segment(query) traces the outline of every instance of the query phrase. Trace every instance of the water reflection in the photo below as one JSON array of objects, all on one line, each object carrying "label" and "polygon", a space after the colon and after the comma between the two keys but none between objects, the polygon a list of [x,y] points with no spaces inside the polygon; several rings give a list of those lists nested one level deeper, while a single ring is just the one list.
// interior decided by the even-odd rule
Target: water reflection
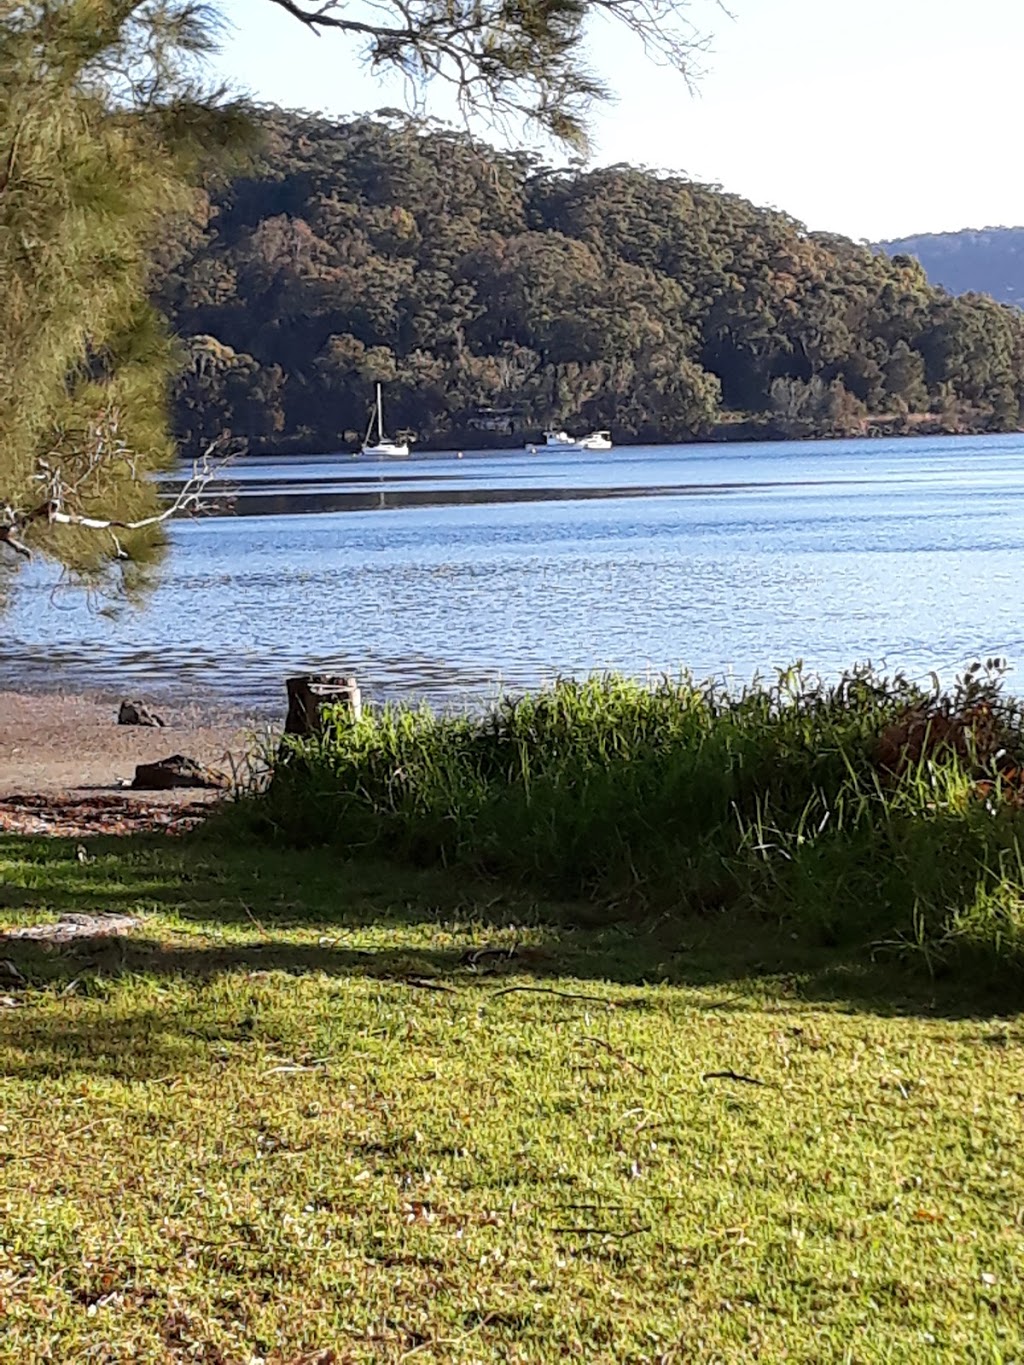
[{"label": "water reflection", "polygon": [[664,485],[649,487],[623,486],[599,487],[487,487],[469,488],[435,487],[429,489],[405,487],[395,488],[382,484],[374,491],[335,491],[324,489],[314,492],[299,491],[287,486],[257,493],[239,492],[233,499],[232,514],[243,516],[281,516],[354,511],[389,510],[418,507],[444,507],[526,502],[566,501],[684,496],[726,495],[744,489],[779,487],[779,484],[718,483],[714,485]]}]

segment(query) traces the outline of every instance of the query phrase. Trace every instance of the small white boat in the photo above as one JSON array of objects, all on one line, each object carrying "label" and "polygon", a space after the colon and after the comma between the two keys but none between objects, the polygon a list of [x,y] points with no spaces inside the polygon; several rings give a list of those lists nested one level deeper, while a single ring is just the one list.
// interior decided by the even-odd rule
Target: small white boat
[{"label": "small white boat", "polygon": [[535,453],[541,449],[548,451],[557,451],[561,453],[580,453],[588,451],[608,451],[614,447],[608,431],[596,431],[582,437],[572,437],[563,430],[555,431],[544,432],[544,446],[531,445],[527,446],[528,452]]},{"label": "small white boat", "polygon": [[[384,430],[382,410],[382,385],[378,382],[376,386],[376,407],[369,424],[362,448],[362,455],[381,457],[407,457],[410,453],[409,443],[394,441],[387,437]],[[370,442],[376,425],[376,440]]]}]

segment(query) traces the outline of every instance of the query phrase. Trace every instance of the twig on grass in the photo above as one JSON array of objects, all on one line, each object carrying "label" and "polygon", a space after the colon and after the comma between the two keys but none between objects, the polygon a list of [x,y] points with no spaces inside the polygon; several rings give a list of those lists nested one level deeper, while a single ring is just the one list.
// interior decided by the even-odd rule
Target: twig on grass
[{"label": "twig on grass", "polygon": [[518,955],[518,945],[514,944],[509,946],[491,947],[484,947],[468,950],[461,955],[460,963],[474,969],[487,960],[497,958],[505,961],[515,959]]},{"label": "twig on grass", "polygon": [[523,985],[516,985],[496,990],[489,995],[491,999],[517,992],[524,992],[545,994],[565,999],[586,1001],[605,1005],[609,1008],[616,1008],[616,1002],[605,997],[601,997],[591,994],[561,991],[553,988]]},{"label": "twig on grass", "polygon": [[306,1063],[290,1062],[283,1062],[270,1068],[265,1074],[267,1076],[303,1073],[308,1073],[320,1070],[330,1064],[332,1058],[326,1057],[312,1060]]},{"label": "twig on grass", "polygon": [[710,1080],[721,1079],[730,1080],[746,1084],[758,1086],[768,1086],[770,1083],[755,1077],[744,1075],[731,1070],[725,1070],[706,1073],[702,1076],[702,1081],[706,1082]]},{"label": "twig on grass", "polygon": [[491,1323],[497,1315],[494,1311],[482,1317],[472,1328],[456,1337],[439,1339],[433,1338],[419,1343],[402,1354],[399,1358],[399,1362],[404,1362],[424,1350],[440,1347],[453,1347],[459,1345]]},{"label": "twig on grass", "polygon": [[624,1240],[650,1230],[651,1225],[641,1225],[634,1228],[625,1230],[597,1227],[557,1227],[550,1229],[550,1231],[563,1234],[584,1235],[597,1235],[609,1237],[618,1240]]},{"label": "twig on grass", "polygon": [[250,921],[265,939],[270,937],[264,925],[245,901],[240,899],[239,903],[241,907]]},{"label": "twig on grass", "polygon": [[621,1051],[605,1041],[592,1035],[584,1035],[577,1043],[589,1043],[603,1049],[622,1063],[641,1075],[647,1076],[647,1069],[640,1064],[633,1061]]}]

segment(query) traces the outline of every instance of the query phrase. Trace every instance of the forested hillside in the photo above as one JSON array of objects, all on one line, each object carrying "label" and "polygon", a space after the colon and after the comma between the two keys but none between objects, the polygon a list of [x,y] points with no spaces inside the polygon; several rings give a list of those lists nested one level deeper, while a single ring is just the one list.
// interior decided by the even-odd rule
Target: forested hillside
[{"label": "forested hillside", "polygon": [[1003,302],[1024,307],[1024,227],[998,227],[946,233],[924,234],[878,244],[889,254],[903,253],[911,255],[920,261],[931,283],[956,294],[974,291],[986,293]]},{"label": "forested hillside", "polygon": [[1021,421],[1024,318],[982,296],[952,298],[928,285],[923,269],[906,254],[888,258],[838,237],[808,233],[793,219],[705,186],[622,167],[592,171],[548,169],[526,154],[499,153],[457,132],[425,129],[400,117],[337,123],[278,112],[266,114],[267,134],[260,161],[247,176],[209,189],[164,251],[156,294],[188,354],[176,397],[176,421],[188,450],[227,430],[261,450],[333,450],[355,442],[365,429],[374,380],[386,381],[389,427],[413,432],[423,444],[517,441],[553,422],[576,428],[610,427],[617,439],[677,439],[710,434],[794,435],[905,428],[925,420],[944,430],[1013,428]]}]

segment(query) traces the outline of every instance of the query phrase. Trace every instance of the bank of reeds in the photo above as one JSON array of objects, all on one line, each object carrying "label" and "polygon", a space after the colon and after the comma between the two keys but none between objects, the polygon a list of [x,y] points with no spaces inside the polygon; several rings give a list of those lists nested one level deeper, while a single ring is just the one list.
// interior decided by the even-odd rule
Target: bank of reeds
[{"label": "bank of reeds", "polygon": [[1017,765],[1024,757],[1024,726],[1019,706],[1005,696],[1000,669],[976,667],[947,692],[860,669],[829,685],[796,669],[738,691],[685,679],[648,687],[614,675],[560,683],[535,695],[504,700],[481,718],[450,717],[396,706],[371,711],[357,722],[338,711],[319,738],[283,741],[258,819],[284,839],[527,880],[554,895],[591,898],[622,914],[669,908],[678,913],[756,913],[828,941],[859,941],[921,956],[935,967],[968,956],[1014,970],[1024,966],[1024,818]]}]

